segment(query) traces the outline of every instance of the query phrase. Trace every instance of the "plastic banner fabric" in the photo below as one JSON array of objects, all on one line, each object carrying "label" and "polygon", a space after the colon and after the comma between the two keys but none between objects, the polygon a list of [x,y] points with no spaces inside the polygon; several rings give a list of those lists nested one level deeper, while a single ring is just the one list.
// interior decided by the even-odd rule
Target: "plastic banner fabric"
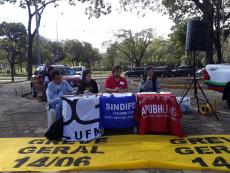
[{"label": "plastic banner fabric", "polygon": [[138,122],[139,132],[141,134],[153,132],[161,133],[165,133],[180,136],[178,137],[183,137],[185,136],[181,127],[180,119],[182,118],[182,114],[179,106],[174,95],[170,93],[163,93],[159,94],[155,93],[138,93],[137,96],[137,104],[135,113],[137,122]]},{"label": "plastic banner fabric", "polygon": [[206,170],[230,171],[230,135],[218,135],[196,136],[192,136],[185,138],[180,138],[173,136],[143,135],[122,135],[120,136],[116,136],[102,137],[88,143],[68,142],[53,142],[43,138],[0,138],[0,172],[7,171],[40,171],[44,172],[57,171],[99,170],[128,169],[156,168],[173,169]]},{"label": "plastic banner fabric", "polygon": [[97,138],[101,136],[99,125],[99,97],[95,96],[92,96],[88,97],[71,97],[67,98],[63,97],[63,109],[62,114],[63,112],[63,139],[67,141],[86,141],[91,140]]},{"label": "plastic banner fabric", "polygon": [[111,94],[103,94],[100,98],[100,113],[101,123],[102,127],[107,128],[128,128],[133,127],[135,126],[134,113],[136,105],[136,96],[131,93],[115,93]]}]

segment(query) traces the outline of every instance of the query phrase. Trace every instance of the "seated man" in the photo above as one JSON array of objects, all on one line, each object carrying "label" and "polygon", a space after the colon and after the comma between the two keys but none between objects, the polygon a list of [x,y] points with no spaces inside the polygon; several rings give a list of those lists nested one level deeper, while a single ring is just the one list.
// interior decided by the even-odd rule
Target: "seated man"
[{"label": "seated man", "polygon": [[58,70],[54,70],[51,72],[51,76],[52,80],[53,81],[49,82],[48,87],[46,91],[48,103],[50,107],[50,108],[54,108],[56,112],[56,118],[57,120],[61,118],[62,116],[62,101],[61,96],[62,96],[66,94],[71,94],[73,91],[73,89],[67,81],[63,80],[62,79],[61,72]]},{"label": "seated man", "polygon": [[105,82],[105,92],[112,93],[117,93],[128,92],[128,85],[127,81],[124,76],[123,78],[121,75],[122,71],[122,70],[120,65],[115,65],[112,71],[112,75],[107,78]]}]

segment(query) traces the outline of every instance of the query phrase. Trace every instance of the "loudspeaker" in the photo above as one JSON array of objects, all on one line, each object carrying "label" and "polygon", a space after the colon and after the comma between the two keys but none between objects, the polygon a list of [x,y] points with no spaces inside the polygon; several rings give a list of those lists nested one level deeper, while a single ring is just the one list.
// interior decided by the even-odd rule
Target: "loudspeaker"
[{"label": "loudspeaker", "polygon": [[189,20],[187,24],[186,44],[185,49],[188,51],[206,51],[208,43],[208,22],[201,20]]}]

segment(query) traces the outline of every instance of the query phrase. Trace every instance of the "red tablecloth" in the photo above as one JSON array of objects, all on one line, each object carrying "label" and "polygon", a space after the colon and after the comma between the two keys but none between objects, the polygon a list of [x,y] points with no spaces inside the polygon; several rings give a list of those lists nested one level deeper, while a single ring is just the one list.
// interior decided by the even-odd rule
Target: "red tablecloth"
[{"label": "red tablecloth", "polygon": [[150,133],[154,132],[159,133],[166,133],[174,135],[181,137],[185,136],[182,130],[180,120],[182,118],[182,114],[179,106],[174,95],[170,93],[157,94],[143,93],[138,93],[137,96],[137,104],[135,112],[135,117],[138,124],[139,134]]}]

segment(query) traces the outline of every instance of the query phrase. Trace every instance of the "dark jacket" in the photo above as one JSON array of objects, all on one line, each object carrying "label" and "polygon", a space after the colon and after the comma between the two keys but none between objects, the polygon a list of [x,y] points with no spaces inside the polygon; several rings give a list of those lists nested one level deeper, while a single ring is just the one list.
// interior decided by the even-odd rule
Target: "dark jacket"
[{"label": "dark jacket", "polygon": [[[151,83],[147,83],[146,78],[144,78],[141,82],[140,92],[160,92],[160,85],[158,80],[154,75],[151,82],[150,80]],[[148,85],[149,84],[151,85]]]},{"label": "dark jacket", "polygon": [[82,80],[78,89],[77,95],[78,94],[83,94],[85,90],[87,90],[91,92],[92,93],[98,93],[99,91],[98,92],[98,87],[96,81],[92,79],[91,79],[89,83],[86,83],[88,82]]}]

